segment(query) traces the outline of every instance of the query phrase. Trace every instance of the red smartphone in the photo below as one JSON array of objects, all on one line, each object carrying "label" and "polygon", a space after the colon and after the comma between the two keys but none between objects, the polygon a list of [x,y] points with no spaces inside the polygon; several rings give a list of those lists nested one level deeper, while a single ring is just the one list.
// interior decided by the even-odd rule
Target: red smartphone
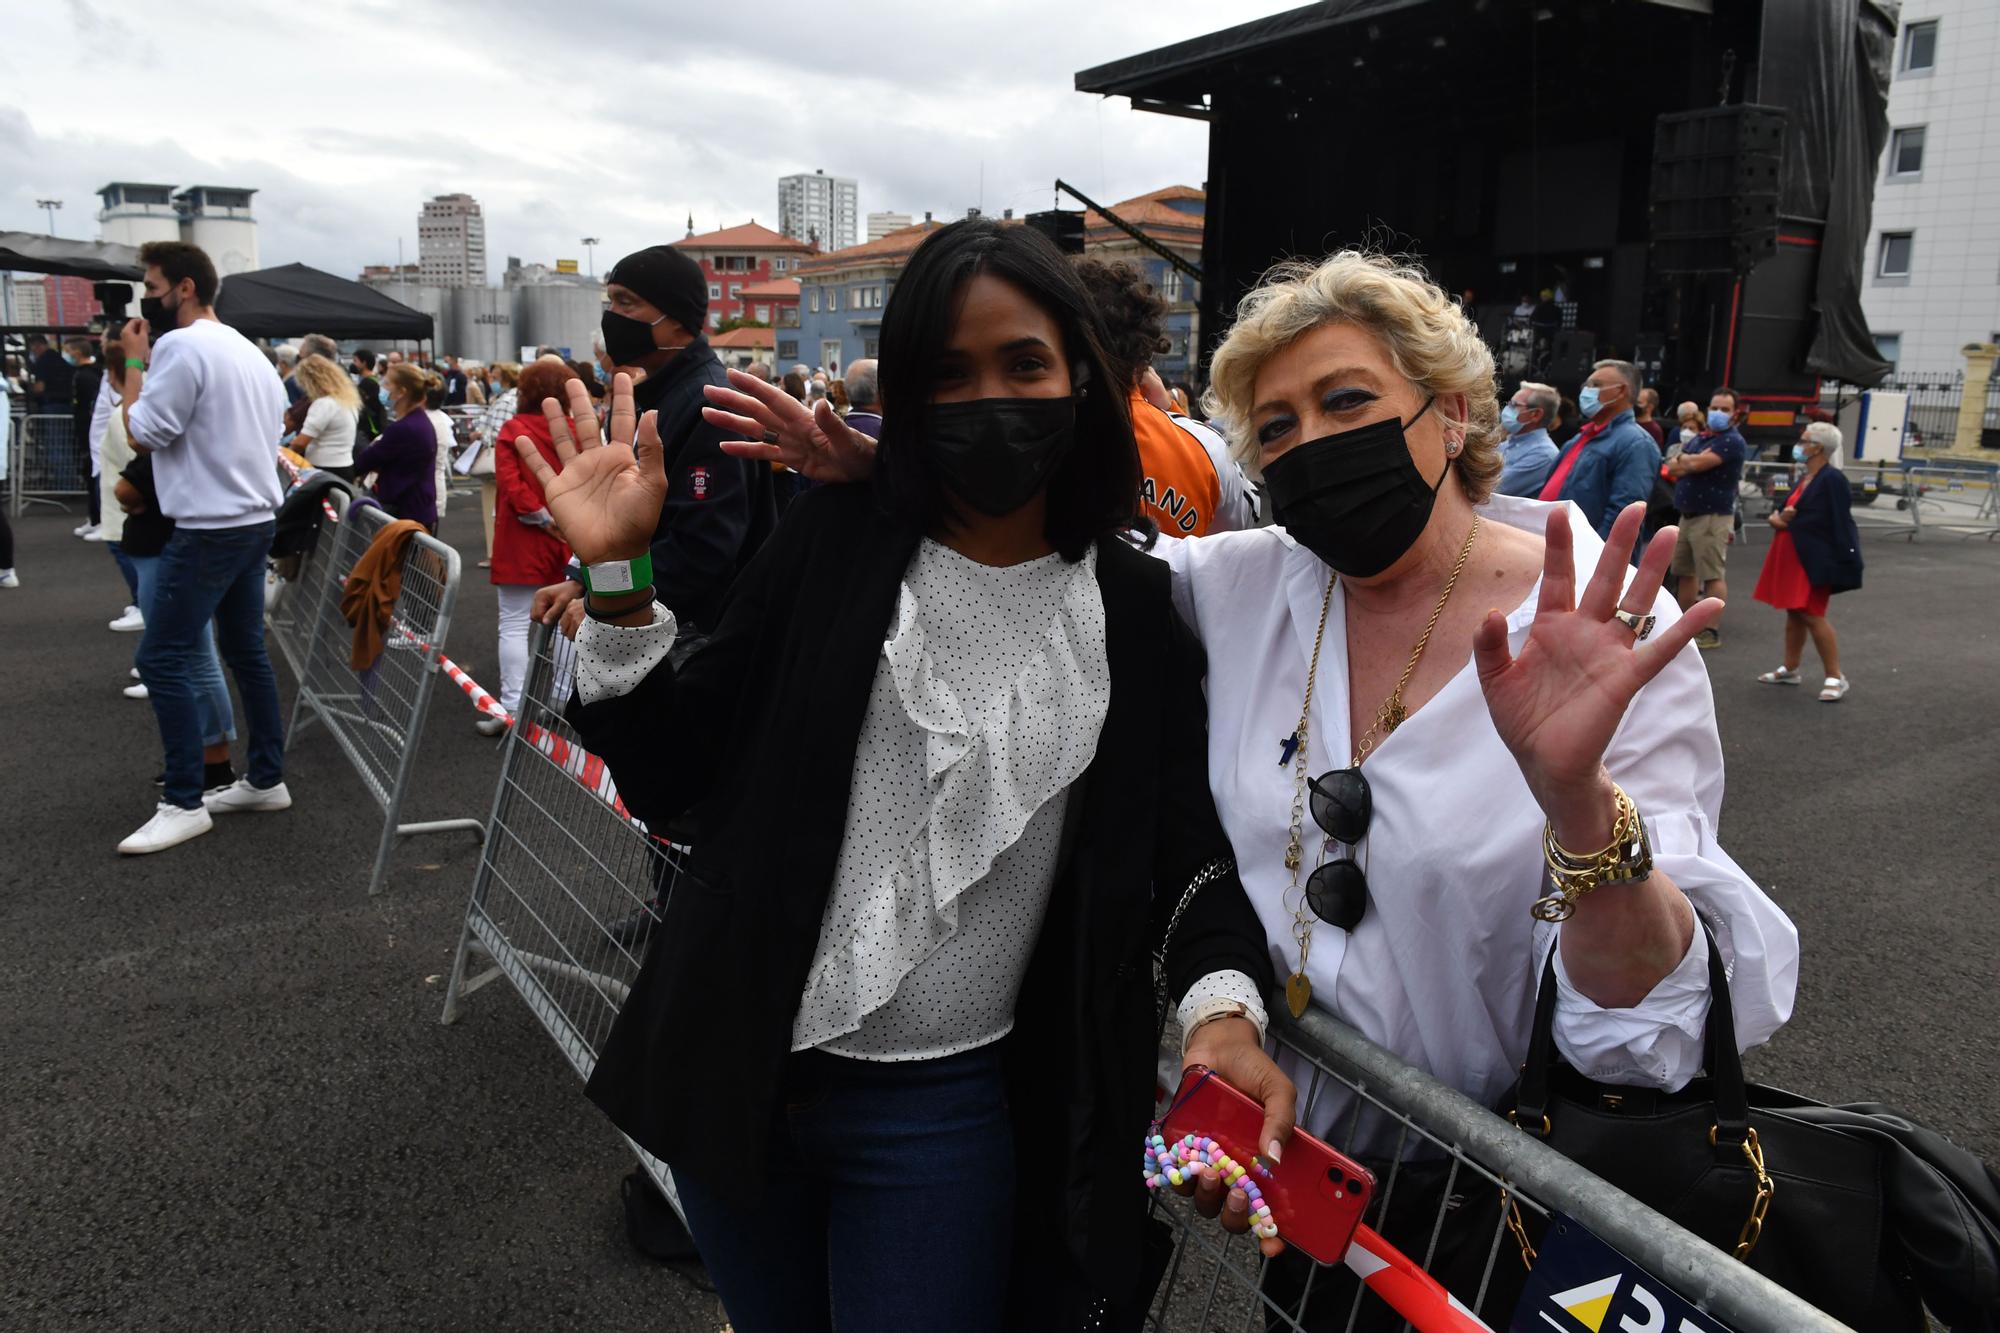
[{"label": "red smartphone", "polygon": [[[1256,1176],[1265,1201],[1270,1205],[1280,1239],[1322,1264],[1337,1264],[1342,1260],[1372,1196],[1375,1180],[1368,1169],[1302,1130],[1295,1130],[1279,1163]],[[1265,1116],[1260,1105],[1205,1068],[1196,1065],[1186,1071],[1160,1132],[1169,1143],[1189,1134],[1216,1139],[1231,1158],[1247,1165],[1264,1151],[1257,1141]]]}]

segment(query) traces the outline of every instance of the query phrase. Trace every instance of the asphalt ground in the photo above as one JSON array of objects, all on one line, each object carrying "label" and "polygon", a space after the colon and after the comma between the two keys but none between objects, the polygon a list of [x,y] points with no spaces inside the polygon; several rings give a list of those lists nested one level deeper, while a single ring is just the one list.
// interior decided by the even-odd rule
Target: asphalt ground
[{"label": "asphalt ground", "polygon": [[[311,729],[287,755],[291,812],[233,817],[181,849],[128,861],[112,848],[151,813],[159,751],[149,706],[120,697],[137,637],[104,630],[126,599],[109,554],[70,535],[76,517],[44,513],[15,520],[23,587],[0,593],[4,813],[0,837],[0,1328],[719,1329],[715,1298],[627,1249],[616,1187],[632,1159],[524,1005],[502,985],[482,990],[451,1029],[437,1018],[478,850],[464,834],[406,840],[394,853],[387,893],[363,892],[382,817],[323,730]],[[2000,542],[1870,536],[1867,589],[1833,602],[1853,694],[1834,706],[1753,679],[1779,660],[1781,616],[1748,599],[1763,546],[1736,549],[1723,647],[1707,654],[1729,769],[1723,843],[1798,921],[1805,951],[1795,1020],[1748,1062],[1752,1077],[1828,1100],[1882,1099],[2000,1161],[2000,915],[1990,899],[2000,780]],[[485,815],[492,798],[498,748],[473,732],[471,709],[441,680],[405,819]],[[443,529],[464,555],[467,578],[447,651],[484,684],[495,685],[495,601],[474,564],[481,538],[464,504]]]}]

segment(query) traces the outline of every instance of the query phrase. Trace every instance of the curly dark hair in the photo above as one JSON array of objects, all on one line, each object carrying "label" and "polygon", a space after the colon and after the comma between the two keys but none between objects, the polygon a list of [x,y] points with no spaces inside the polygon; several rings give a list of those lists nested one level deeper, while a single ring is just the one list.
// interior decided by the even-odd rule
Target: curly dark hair
[{"label": "curly dark hair", "polygon": [[1127,387],[1134,385],[1154,355],[1168,351],[1171,345],[1165,335],[1166,306],[1138,267],[1126,261],[1084,257],[1073,260],[1074,269],[1096,308],[1108,334],[1106,350],[1111,369]]}]

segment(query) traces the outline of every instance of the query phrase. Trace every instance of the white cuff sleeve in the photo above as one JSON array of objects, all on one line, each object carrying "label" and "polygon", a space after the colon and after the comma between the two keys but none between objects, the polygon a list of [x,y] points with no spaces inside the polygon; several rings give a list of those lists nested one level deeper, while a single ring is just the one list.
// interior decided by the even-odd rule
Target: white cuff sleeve
[{"label": "white cuff sleeve", "polygon": [[577,629],[575,644],[577,656],[576,682],[578,698],[587,705],[609,698],[621,697],[635,688],[667,657],[677,638],[677,620],[669,609],[657,601],[653,603],[651,624],[631,627],[611,625],[586,616]]},{"label": "white cuff sleeve", "polygon": [[1183,1046],[1190,1021],[1198,1007],[1208,1001],[1221,999],[1237,1001],[1244,1005],[1262,1040],[1268,1028],[1268,1015],[1258,988],[1252,978],[1238,970],[1228,969],[1204,975],[1192,985],[1178,1006],[1176,1019],[1183,1032]]},{"label": "white cuff sleeve", "polygon": [[1698,927],[1682,960],[1635,1006],[1622,1009],[1603,1009],[1572,985],[1562,959],[1559,929],[1554,963],[1559,996],[1553,1029],[1557,1047],[1572,1066],[1594,1080],[1607,1083],[1679,1089],[1702,1067],[1710,999],[1708,938]]}]

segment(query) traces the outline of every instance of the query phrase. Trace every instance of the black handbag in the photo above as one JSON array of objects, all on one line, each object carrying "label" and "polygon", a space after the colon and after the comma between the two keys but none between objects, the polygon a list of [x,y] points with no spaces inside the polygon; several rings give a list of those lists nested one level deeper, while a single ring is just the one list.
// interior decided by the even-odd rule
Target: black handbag
[{"label": "black handbag", "polygon": [[1911,1264],[1886,1203],[1885,1158],[1881,1143],[1792,1113],[1813,1104],[1786,1092],[1747,1085],[1744,1078],[1721,951],[1709,935],[1711,1001],[1706,1032],[1708,1073],[1676,1092],[1598,1083],[1558,1060],[1552,1033],[1557,992],[1552,949],[1542,972],[1528,1056],[1507,1110],[1517,1125],[1618,1188],[1839,1320],[1868,1333],[1927,1328]]}]

